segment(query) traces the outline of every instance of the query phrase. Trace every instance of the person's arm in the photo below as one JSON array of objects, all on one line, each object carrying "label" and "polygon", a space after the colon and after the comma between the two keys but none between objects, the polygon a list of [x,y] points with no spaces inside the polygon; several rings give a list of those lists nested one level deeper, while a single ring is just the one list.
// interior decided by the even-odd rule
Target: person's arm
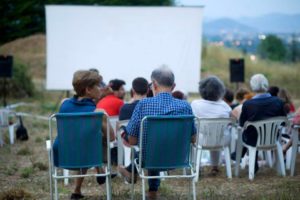
[{"label": "person's arm", "polygon": [[[108,123],[109,127],[107,127],[107,119],[108,121],[107,115],[103,115],[102,122],[102,132],[104,137],[106,138],[107,128],[109,128],[109,131],[110,141],[114,141],[115,139],[115,134],[113,129],[109,121]],[[107,113],[102,109],[98,109],[98,108],[94,111],[96,112],[100,112]]]}]

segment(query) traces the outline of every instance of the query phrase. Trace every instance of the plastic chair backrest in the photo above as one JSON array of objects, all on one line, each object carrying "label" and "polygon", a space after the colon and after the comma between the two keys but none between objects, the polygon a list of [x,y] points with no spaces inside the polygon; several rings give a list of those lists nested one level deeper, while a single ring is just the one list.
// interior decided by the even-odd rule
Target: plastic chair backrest
[{"label": "plastic chair backrest", "polygon": [[274,117],[265,120],[261,120],[252,122],[247,121],[244,126],[244,130],[245,130],[250,126],[251,126],[255,127],[258,136],[257,138],[257,142],[256,146],[264,148],[264,147],[268,148],[269,147],[274,147],[276,146],[276,142],[280,139],[280,132],[282,127],[287,125],[288,121],[286,117]]},{"label": "plastic chair backrest", "polygon": [[8,127],[9,125],[9,115],[10,111],[6,109],[1,109],[0,112],[0,127]]},{"label": "plastic chair backrest", "polygon": [[198,130],[199,132],[198,137],[199,145],[204,147],[211,148],[220,148],[224,146],[226,142],[225,139],[225,134],[230,134],[229,127],[230,129],[230,125],[233,125],[234,121],[232,118],[198,118],[199,122],[199,126]]},{"label": "plastic chair backrest", "polygon": [[188,167],[190,163],[189,157],[190,151],[191,138],[194,128],[194,116],[190,115],[184,116],[150,116],[146,117],[142,120],[140,137],[140,150],[142,154],[140,158],[142,161],[142,167],[146,169],[157,169],[164,170],[178,168]]},{"label": "plastic chair backrest", "polygon": [[59,113],[55,115],[57,123],[58,150],[58,167],[65,168],[86,168],[98,166],[102,166],[102,157],[103,159],[102,151],[102,121],[103,113],[97,112],[90,113]]}]

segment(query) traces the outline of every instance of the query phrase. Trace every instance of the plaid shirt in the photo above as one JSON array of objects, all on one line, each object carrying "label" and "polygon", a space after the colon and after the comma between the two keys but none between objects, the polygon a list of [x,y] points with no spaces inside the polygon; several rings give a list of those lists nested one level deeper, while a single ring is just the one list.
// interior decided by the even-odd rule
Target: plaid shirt
[{"label": "plaid shirt", "polygon": [[[133,114],[126,128],[126,132],[129,136],[138,137],[138,141],[139,143],[140,125],[142,120],[145,116],[176,115],[193,115],[191,107],[187,101],[177,99],[173,98],[171,94],[170,93],[162,92],[151,98],[147,98],[140,100],[140,101],[136,106],[134,110]],[[143,141],[143,145],[145,148],[145,144],[146,142],[144,139]]]}]

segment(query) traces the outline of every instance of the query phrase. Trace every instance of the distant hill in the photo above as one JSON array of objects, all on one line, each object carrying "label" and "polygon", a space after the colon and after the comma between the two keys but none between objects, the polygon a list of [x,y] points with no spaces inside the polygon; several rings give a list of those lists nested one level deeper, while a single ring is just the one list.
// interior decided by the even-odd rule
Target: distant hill
[{"label": "distant hill", "polygon": [[239,22],[256,29],[260,32],[267,33],[300,33],[300,14],[290,15],[274,13],[274,14],[265,15],[260,17],[252,18],[242,18],[238,20]]},{"label": "distant hill", "polygon": [[235,20],[228,18],[222,18],[208,22],[205,22],[204,25],[204,33],[208,35],[219,35],[225,33],[236,33],[241,34],[256,33],[257,31],[256,29],[241,23]]},{"label": "distant hill", "polygon": [[243,34],[264,33],[300,33],[300,14],[291,15],[274,13],[275,14],[271,14],[253,18],[245,17],[238,19],[222,18],[214,20],[209,21],[204,23],[204,34],[209,35],[219,35],[222,33],[235,33],[245,35]]}]

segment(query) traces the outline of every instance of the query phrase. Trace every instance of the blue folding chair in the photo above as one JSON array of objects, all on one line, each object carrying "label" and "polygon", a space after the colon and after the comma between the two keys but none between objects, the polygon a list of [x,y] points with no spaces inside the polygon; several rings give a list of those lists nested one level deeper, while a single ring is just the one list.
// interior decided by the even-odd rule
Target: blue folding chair
[{"label": "blue folding chair", "polygon": [[[58,199],[57,182],[58,179],[83,177],[90,176],[98,177],[99,176],[106,176],[106,185],[107,199],[111,199],[111,166],[109,145],[107,145],[107,163],[104,173],[89,173],[82,175],[72,175],[66,176],[57,174],[57,169],[60,168],[65,169],[78,170],[96,167],[103,167],[102,130],[102,120],[104,113],[98,112],[90,112],[88,113],[60,113],[52,115],[49,119],[50,137],[50,148],[53,144],[53,138],[52,134],[53,130],[54,119],[56,119],[58,144],[57,153],[57,158],[54,164],[53,153],[53,149],[52,147],[49,156],[50,191],[51,195],[51,199],[53,199],[52,180],[54,178],[55,195],[55,199]],[[109,144],[110,138],[107,130],[107,144]]]},{"label": "blue folding chair", "polygon": [[[184,116],[148,116],[144,118],[141,123],[139,143],[139,162],[135,159],[135,164],[139,175],[142,180],[142,188],[143,200],[145,200],[145,179],[177,178],[186,178],[191,180],[193,191],[193,199],[196,199],[195,183],[193,180],[196,174],[195,168],[191,161],[190,155],[192,134],[194,130],[194,116],[190,115]],[[190,175],[182,174],[158,176],[149,176],[145,175],[144,170],[151,170],[164,171],[173,170],[176,169],[190,169]],[[190,195],[190,183],[189,185],[189,197]]]}]

